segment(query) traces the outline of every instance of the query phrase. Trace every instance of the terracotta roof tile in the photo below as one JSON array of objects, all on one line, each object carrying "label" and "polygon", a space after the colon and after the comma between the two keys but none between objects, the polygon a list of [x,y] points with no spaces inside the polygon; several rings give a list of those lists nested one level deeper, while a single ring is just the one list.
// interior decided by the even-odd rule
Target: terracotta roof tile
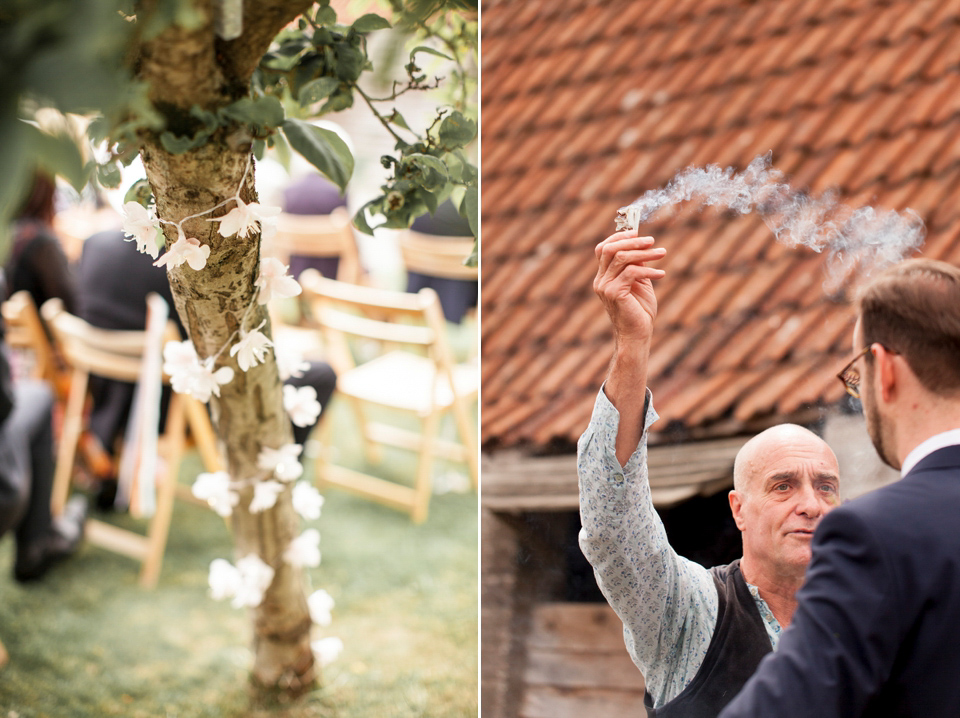
[{"label": "terracotta roof tile", "polygon": [[[595,269],[593,244],[612,232],[615,209],[666,183],[683,167],[713,163],[742,168],[757,155],[772,149],[774,162],[794,187],[820,192],[835,187],[848,205],[918,210],[929,226],[923,254],[960,260],[960,6],[953,0],[655,0],[639,3],[626,0],[503,0],[483,3],[482,381],[482,440],[486,446],[572,447],[585,425],[612,349],[612,329],[591,285]],[[766,421],[787,420],[807,406],[825,406],[843,398],[832,369],[849,356],[852,313],[845,289],[828,288],[827,256],[780,244],[757,217],[733,219],[720,210],[682,207],[662,212],[641,230],[668,248],[666,277],[658,282],[659,316],[648,378],[664,421],[657,431],[685,428],[704,436]]]}]

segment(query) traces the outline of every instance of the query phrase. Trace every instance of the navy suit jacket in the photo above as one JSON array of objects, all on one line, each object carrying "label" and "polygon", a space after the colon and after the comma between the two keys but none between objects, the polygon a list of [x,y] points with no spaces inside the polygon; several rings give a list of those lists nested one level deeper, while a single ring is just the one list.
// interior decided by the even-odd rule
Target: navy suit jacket
[{"label": "navy suit jacket", "polygon": [[798,608],[775,653],[767,656],[739,695],[722,712],[720,718],[768,717],[773,718],[891,717],[956,718],[960,713],[960,446],[950,446],[928,455],[899,481],[838,507],[821,520],[813,542],[813,556],[804,585],[798,593]]}]

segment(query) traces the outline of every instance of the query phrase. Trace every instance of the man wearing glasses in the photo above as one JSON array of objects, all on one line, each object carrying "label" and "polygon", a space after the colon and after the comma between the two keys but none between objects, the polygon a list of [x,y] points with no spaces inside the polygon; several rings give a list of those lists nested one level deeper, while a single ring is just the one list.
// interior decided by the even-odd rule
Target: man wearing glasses
[{"label": "man wearing glasses", "polygon": [[797,596],[799,606],[775,656],[765,660],[741,693],[722,714],[722,718],[761,716],[828,718],[870,716],[957,716],[960,705],[960,355],[960,270],[943,262],[910,259],[877,276],[858,294],[858,319],[853,336],[855,357],[840,375],[849,393],[862,399],[868,432],[882,460],[901,471],[901,480],[848,503],[824,519],[816,533],[807,582]]},{"label": "man wearing glasses", "polygon": [[840,503],[837,460],[828,446],[811,431],[791,424],[774,427],[749,440],[737,455],[729,504],[743,539],[743,559],[709,570],[677,555],[669,545],[651,500],[646,464],[646,430],[657,417],[647,385],[647,367],[657,306],[653,283],[665,273],[646,264],[662,258],[665,250],[630,231],[615,234],[597,246],[598,271],[594,286],[614,326],[617,348],[590,424],[577,446],[582,528],[579,542],[607,599],[623,622],[626,647],[645,677],[649,715],[667,717],[714,718],[751,676],[763,657],[775,648],[796,607],[795,593],[803,582],[815,529],[822,517]]}]

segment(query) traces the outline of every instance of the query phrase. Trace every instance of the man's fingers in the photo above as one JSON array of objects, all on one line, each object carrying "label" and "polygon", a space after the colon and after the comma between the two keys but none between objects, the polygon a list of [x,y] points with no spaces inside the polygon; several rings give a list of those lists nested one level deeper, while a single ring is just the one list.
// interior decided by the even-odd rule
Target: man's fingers
[{"label": "man's fingers", "polygon": [[[608,238],[596,246],[596,254],[599,264],[598,271],[604,273],[620,252],[647,249],[653,247],[654,239],[648,236],[638,237],[633,233],[618,233]],[[623,234],[629,234],[624,238]]]}]

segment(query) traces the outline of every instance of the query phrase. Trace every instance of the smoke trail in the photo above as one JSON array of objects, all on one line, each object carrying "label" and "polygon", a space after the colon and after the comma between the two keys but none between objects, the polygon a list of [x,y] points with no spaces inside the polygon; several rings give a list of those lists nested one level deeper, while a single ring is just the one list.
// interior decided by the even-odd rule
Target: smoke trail
[{"label": "smoke trail", "polygon": [[907,208],[902,214],[865,207],[854,210],[838,202],[835,193],[829,191],[817,197],[792,188],[784,181],[782,172],[771,166],[771,152],[754,159],[742,173],[715,165],[687,168],[675,176],[664,188],[648,191],[636,201],[618,210],[617,229],[637,228],[665,206],[697,199],[701,206],[721,206],[741,214],[758,213],[781,243],[792,247],[803,245],[817,252],[826,251],[828,272],[838,285],[855,267],[867,272],[900,261],[922,245],[925,233],[924,223],[917,213]]}]

